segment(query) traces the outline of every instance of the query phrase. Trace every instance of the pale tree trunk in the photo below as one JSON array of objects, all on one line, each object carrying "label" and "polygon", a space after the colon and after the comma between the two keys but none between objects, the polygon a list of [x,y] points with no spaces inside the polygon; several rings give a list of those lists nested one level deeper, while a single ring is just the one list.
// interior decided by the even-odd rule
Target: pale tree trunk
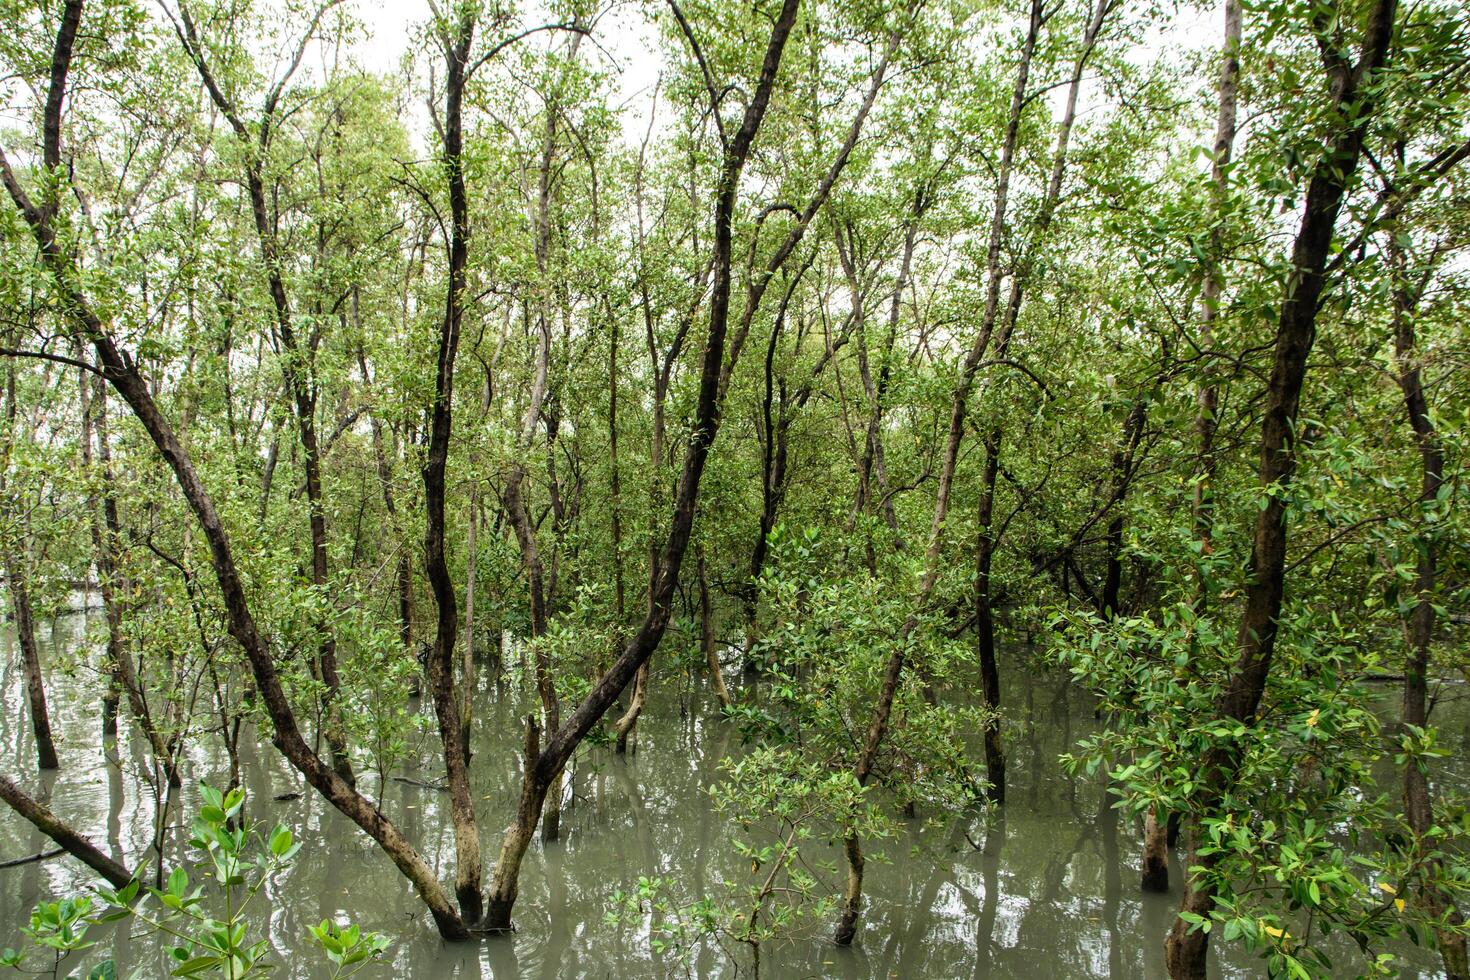
[{"label": "pale tree trunk", "polygon": [[28,708],[36,744],[37,763],[40,770],[55,770],[60,768],[52,734],[44,686],[44,678],[36,636],[30,589],[32,552],[31,539],[31,521],[27,502],[17,497],[17,488],[11,483],[9,471],[12,449],[19,434],[14,360],[7,362],[5,408],[8,436],[0,462],[0,496],[19,537],[5,549],[4,567],[7,588],[10,594],[12,619],[21,653]]},{"label": "pale tree trunk", "polygon": [[722,707],[726,709],[732,707],[732,699],[723,676],[717,648],[703,548],[697,549],[699,599],[701,623],[701,643],[716,694]]},{"label": "pale tree trunk", "polygon": [[[1202,557],[1213,553],[1212,531],[1213,511],[1212,489],[1215,471],[1214,439],[1218,424],[1219,387],[1212,361],[1216,324],[1225,282],[1224,269],[1223,223],[1228,194],[1228,169],[1233,151],[1236,127],[1242,12],[1240,0],[1224,0],[1224,36],[1219,63],[1217,127],[1213,150],[1211,186],[1216,221],[1210,235],[1209,260],[1201,290],[1201,315],[1199,347],[1207,353],[1197,399],[1197,459],[1193,497],[1193,511],[1196,537],[1201,543]],[[1146,816],[1141,883],[1144,890],[1160,892],[1169,890],[1167,858],[1169,823],[1151,812]],[[1197,601],[1202,606],[1204,597],[1201,589]]]},{"label": "pale tree trunk", "polygon": [[[982,325],[963,361],[951,399],[949,423],[941,461],[932,522],[924,562],[924,572],[915,601],[915,609],[904,624],[886,666],[883,681],[852,773],[860,785],[866,785],[876,764],[905,668],[908,639],[917,626],[920,613],[927,605],[938,578],[945,523],[964,429],[969,395],[998,318],[1001,283],[1000,258],[1012,165],[1018,140],[1022,110],[1026,103],[1027,81],[1040,30],[1045,18],[1040,0],[1033,0],[1028,28],[1017,71],[1001,156],[997,166],[997,183],[988,244],[988,290]],[[848,866],[848,880],[832,941],[845,947],[853,942],[862,903],[862,857],[860,841],[850,834],[844,848]]]}]

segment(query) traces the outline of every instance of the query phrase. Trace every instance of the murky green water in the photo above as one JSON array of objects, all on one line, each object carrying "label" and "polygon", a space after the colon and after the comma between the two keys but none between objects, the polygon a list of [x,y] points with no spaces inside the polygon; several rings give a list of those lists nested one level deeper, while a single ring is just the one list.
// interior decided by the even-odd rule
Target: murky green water
[{"label": "murky green water", "polygon": [[[707,799],[722,757],[739,750],[739,735],[716,714],[711,693],[667,680],[655,684],[635,755],[622,760],[603,748],[583,756],[574,775],[575,795],[563,814],[563,840],[528,854],[516,913],[517,935],[452,946],[440,941],[403,879],[368,839],[309,790],[289,802],[273,799],[305,787],[268,743],[244,750],[249,815],[266,823],[285,822],[304,845],[293,865],[263,894],[254,925],[276,951],[277,977],[314,978],[331,974],[308,940],[306,926],[327,917],[345,917],[395,940],[382,975],[441,978],[729,976],[734,967],[718,950],[706,949],[689,962],[653,953],[646,923],[608,924],[609,894],[645,875],[665,875],[686,898],[718,893],[718,881],[747,871],[729,843],[734,834]],[[926,829],[922,812],[899,837],[870,846],[865,914],[857,946],[842,951],[824,942],[827,928],[762,951],[763,977],[882,977],[1069,978],[1163,976],[1162,944],[1178,895],[1146,896],[1137,888],[1138,829],[1111,809],[1099,783],[1062,775],[1056,757],[1095,724],[1090,703],[1058,678],[1003,663],[1011,777],[1008,801],[998,818],[961,820],[945,830]],[[154,819],[152,795],[137,777],[138,756],[120,770],[105,764],[96,743],[99,724],[95,677],[50,676],[53,723],[60,733],[63,770],[55,779],[35,776],[19,663],[7,637],[0,688],[0,756],[7,771],[49,799],[54,810],[131,866],[147,857]],[[489,860],[519,791],[517,697],[485,689],[479,702],[474,780]],[[17,945],[30,908],[40,899],[78,893],[96,880],[74,860],[58,858],[0,871],[0,945]],[[384,808],[449,881],[454,853],[445,793],[392,780],[382,794]],[[156,939],[101,932],[100,947],[70,965],[88,964],[111,952],[125,973],[165,974]],[[1438,711],[1455,781],[1465,784],[1470,712],[1453,700]],[[49,849],[50,843],[7,809],[0,806],[0,861]],[[186,782],[223,782],[224,754],[207,741],[187,759]],[[41,639],[52,664],[82,637],[83,618],[69,615]],[[1260,962],[1229,948],[1214,966],[1221,977],[1261,976]],[[443,780],[432,738],[424,737],[422,763],[404,769],[412,779]],[[176,833],[167,866],[188,856]],[[195,806],[195,791],[185,787],[184,815]],[[376,777],[367,776],[362,788],[376,797]]]}]

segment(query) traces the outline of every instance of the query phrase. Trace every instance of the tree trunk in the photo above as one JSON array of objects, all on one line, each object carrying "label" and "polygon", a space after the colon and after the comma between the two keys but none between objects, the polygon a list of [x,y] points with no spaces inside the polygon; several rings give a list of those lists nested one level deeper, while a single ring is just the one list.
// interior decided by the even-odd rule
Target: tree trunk
[{"label": "tree trunk", "polygon": [[0,797],[18,813],[69,854],[91,868],[116,888],[123,888],[133,879],[132,872],[100,850],[92,842],[59,819],[45,806],[21,790],[9,777],[0,775]]},{"label": "tree trunk", "polygon": [[1169,890],[1167,821],[1159,820],[1157,809],[1150,807],[1145,814],[1143,848],[1140,881],[1142,891],[1162,893]]},{"label": "tree trunk", "polygon": [[995,645],[995,628],[991,589],[991,569],[996,542],[993,526],[993,514],[1002,433],[999,428],[992,428],[985,441],[985,467],[977,518],[976,575],[974,590],[977,638],[983,700],[989,713],[984,726],[984,751],[987,769],[988,799],[997,804],[1004,804],[1006,762],[1001,734],[999,710],[1001,701]]},{"label": "tree trunk", "polygon": [[11,449],[18,437],[14,361],[9,359],[6,378],[5,407],[8,437],[0,462],[0,495],[4,495],[4,505],[19,537],[5,549],[4,569],[12,606],[12,618],[21,652],[28,707],[35,739],[38,767],[42,770],[57,770],[59,763],[52,734],[44,686],[44,678],[36,637],[30,590],[31,556],[31,522],[26,502],[15,498],[16,490],[9,477]]},{"label": "tree trunk", "polygon": [[[259,697],[272,723],[272,741],[314,789],[377,841],[415,888],[445,939],[462,940],[470,935],[426,862],[383,814],[320,759],[303,738],[276,669],[275,660],[255,622],[229,540],[212,499],[194,467],[190,455],[155,402],[149,385],[138,372],[134,359],[123,354],[82,290],[76,262],[62,247],[51,221],[55,212],[35,205],[1,155],[0,179],[34,235],[43,263],[54,279],[65,313],[80,336],[93,346],[101,372],[128,405],[170,469],[208,544],[229,630],[247,658]],[[60,117],[67,75],[81,15],[82,0],[66,0],[53,56],[43,141],[44,157],[52,171],[60,167]]]},{"label": "tree trunk", "polygon": [[[1308,183],[1304,212],[1294,244],[1279,317],[1262,427],[1259,484],[1265,500],[1255,522],[1245,604],[1237,637],[1238,658],[1218,704],[1219,716],[1253,725],[1269,674],[1284,591],[1287,527],[1284,490],[1294,470],[1294,431],[1307,362],[1315,337],[1317,311],[1326,281],[1326,265],[1346,188],[1359,164],[1365,132],[1376,111],[1379,96],[1373,76],[1387,61],[1397,0],[1377,0],[1369,12],[1361,61],[1355,66],[1328,50],[1326,71],[1334,105],[1355,105],[1351,128],[1331,135]],[[1166,942],[1166,961],[1173,980],[1204,978],[1209,935],[1178,918]],[[1221,748],[1201,759],[1197,812],[1210,813],[1222,803],[1232,783],[1236,759]],[[1207,917],[1215,906],[1214,895],[1205,876],[1189,881],[1180,910]],[[1202,855],[1199,862],[1208,867],[1214,858]]]},{"label": "tree trunk", "polygon": [[855,834],[847,837],[844,842],[844,853],[847,869],[844,891],[837,927],[834,932],[833,943],[838,946],[850,946],[854,940],[863,899],[862,891],[865,863],[860,840]]},{"label": "tree trunk", "polygon": [[615,751],[619,756],[626,753],[629,740],[635,728],[638,719],[645,704],[649,670],[649,662],[645,661],[635,677],[633,693],[625,713],[615,722]]},{"label": "tree trunk", "polygon": [[[244,153],[244,173],[260,258],[264,269],[282,351],[281,366],[287,394],[291,401],[301,446],[309,513],[312,584],[324,601],[329,591],[328,542],[321,478],[321,450],[316,427],[317,393],[314,375],[315,343],[300,344],[284,279],[276,231],[279,216],[271,213],[263,169],[275,120],[277,91],[268,97],[255,136],[242,123],[237,108],[213,78],[188,13],[182,10],[186,47],[215,105],[228,119]],[[335,637],[331,624],[323,617],[315,625],[320,635],[316,666],[324,687],[323,702],[324,729],[335,771],[351,786],[355,781],[342,724]]]},{"label": "tree trunk", "polygon": [[722,708],[727,709],[732,707],[733,702],[724,678],[717,649],[703,548],[697,550],[699,596],[701,627],[701,644],[711,676],[711,680]]},{"label": "tree trunk", "polygon": [[35,632],[28,581],[28,571],[23,567],[27,561],[29,548],[22,544],[18,556],[13,555],[5,561],[6,578],[12,601],[12,617],[22,655],[23,670],[29,713],[36,743],[38,769],[46,770],[59,769],[59,762],[52,735],[44,686],[44,679]]},{"label": "tree trunk", "polygon": [[[907,642],[929,600],[938,578],[948,506],[965,425],[968,399],[997,320],[1001,281],[1000,258],[1011,170],[1019,133],[1022,111],[1026,103],[1027,79],[1044,17],[1040,0],[1033,0],[1027,34],[1017,71],[1006,132],[997,172],[997,182],[987,255],[989,279],[985,312],[980,328],[965,357],[951,399],[949,423],[941,463],[923,575],[913,611],[904,624],[887,663],[881,688],[853,772],[858,784],[865,786],[875,765],[906,665]],[[855,886],[859,893],[846,895],[833,940],[838,945],[852,944],[861,900],[862,869],[853,863],[853,850],[847,847],[849,889]]]},{"label": "tree trunk", "polygon": [[[1410,279],[1405,251],[1399,242],[1399,233],[1389,221],[1388,265],[1393,279],[1392,310],[1398,378],[1408,418],[1420,456],[1421,476],[1420,504],[1434,506],[1444,482],[1445,451],[1429,411],[1416,342],[1414,319],[1420,290]],[[1406,623],[1407,654],[1405,665],[1402,723],[1423,729],[1428,723],[1428,672],[1436,619],[1434,596],[1437,583],[1437,555],[1432,536],[1426,533],[1419,544],[1415,586],[1418,599]],[[1427,837],[1435,821],[1427,778],[1418,759],[1409,759],[1404,768],[1403,806],[1405,819],[1414,837],[1414,850],[1420,854],[1437,846]],[[1448,980],[1466,980],[1470,975],[1470,966],[1465,937],[1453,928],[1434,930]],[[1447,917],[1451,925],[1458,925],[1463,919],[1433,879],[1442,870],[1439,860],[1433,860],[1424,870],[1427,881],[1421,897],[1431,917]]]},{"label": "tree trunk", "polygon": [[[709,309],[709,330],[702,362],[696,410],[676,494],[673,514],[645,619],[624,650],[563,725],[549,737],[546,745],[530,766],[530,751],[516,820],[506,831],[489,895],[487,927],[510,929],[521,861],[530,842],[530,828],[545,801],[546,787],[560,774],[571,755],[657,648],[667,627],[680,568],[690,537],[703,471],[720,423],[719,395],[729,315],[734,214],[741,173],[769,103],[785,44],[795,22],[800,0],[783,0],[763,59],[760,78],[745,109],[741,125],[726,147],[715,212],[714,280]],[[528,748],[535,741],[528,733]]]},{"label": "tree trunk", "polygon": [[[1214,329],[1224,285],[1223,263],[1224,259],[1223,228],[1228,190],[1228,169],[1232,155],[1236,126],[1242,11],[1240,0],[1225,0],[1225,23],[1219,70],[1217,128],[1213,151],[1211,186],[1216,214],[1210,237],[1209,263],[1201,290],[1201,322],[1199,347],[1206,352],[1214,350]],[[1215,472],[1214,449],[1219,393],[1213,365],[1207,360],[1197,398],[1198,457],[1193,500],[1196,535],[1202,545],[1202,554],[1207,555],[1212,551],[1213,504],[1211,495]]]},{"label": "tree trunk", "polygon": [[475,25],[473,14],[466,8],[441,38],[446,60],[445,101],[442,162],[446,172],[452,216],[444,313],[438,340],[435,388],[430,410],[430,430],[422,477],[426,493],[425,570],[437,606],[436,627],[430,655],[429,674],[451,799],[451,815],[456,846],[456,896],[463,919],[472,925],[482,918],[481,850],[467,765],[461,743],[459,705],[454,680],[453,653],[458,630],[456,597],[446,558],[446,467],[452,428],[453,376],[468,287],[469,209],[462,158],[463,142],[462,105],[468,59]]}]

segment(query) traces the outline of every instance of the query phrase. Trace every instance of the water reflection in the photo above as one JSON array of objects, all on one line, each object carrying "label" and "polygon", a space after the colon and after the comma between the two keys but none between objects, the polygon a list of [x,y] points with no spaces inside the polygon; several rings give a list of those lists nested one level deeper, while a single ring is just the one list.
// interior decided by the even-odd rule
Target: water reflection
[{"label": "water reflection", "polygon": [[[308,944],[306,926],[326,918],[347,918],[394,938],[389,974],[440,978],[729,976],[735,971],[719,949],[701,949],[686,963],[652,951],[647,923],[606,922],[610,894],[644,875],[663,875],[685,900],[722,895],[721,879],[742,880],[749,868],[728,844],[735,832],[712,807],[706,790],[718,777],[720,759],[741,749],[738,734],[717,718],[711,692],[671,681],[653,688],[635,753],[622,759],[601,748],[582,755],[571,774],[561,842],[533,849],[523,873],[515,936],[450,947],[439,940],[406,883],[363,834],[310,791],[271,747],[243,737],[241,751],[251,818],[286,823],[305,846],[259,905],[255,927],[277,950],[278,976],[307,979],[330,973]],[[1090,702],[1060,679],[1009,664],[1003,670],[1012,784],[1004,811],[936,829],[921,811],[895,839],[871,844],[864,923],[855,948],[841,951],[825,943],[826,929],[762,950],[763,976],[1046,978],[1162,977],[1162,942],[1178,897],[1146,895],[1137,888],[1138,826],[1114,809],[1102,783],[1061,774],[1056,756],[1096,725]],[[6,767],[113,855],[130,864],[157,864],[151,842],[158,802],[142,778],[146,757],[136,739],[121,752],[122,766],[103,764],[93,674],[51,672],[49,691],[64,767],[52,785],[29,770],[34,755],[13,642],[0,638],[0,740]],[[473,774],[487,853],[510,817],[518,788],[521,699],[486,682],[479,704]],[[419,782],[362,777],[362,783],[448,882],[454,853],[445,793],[421,784],[442,781],[433,737],[424,733],[404,774]],[[42,898],[79,892],[94,880],[72,860],[55,859],[0,871],[0,944],[17,945],[30,908]],[[197,780],[223,781],[229,762],[214,744],[189,746],[182,805],[166,811],[172,825],[197,804]],[[121,965],[148,975],[165,975],[160,946],[122,931],[102,936]],[[40,852],[50,843],[7,809],[0,813],[0,860]],[[52,666],[82,641],[83,619],[59,619],[47,645]],[[1442,738],[1453,750],[1470,736],[1464,704],[1441,702]],[[1260,963],[1237,948],[1212,966],[1221,977],[1260,976]],[[169,866],[186,856],[185,836],[174,827],[164,851]],[[1451,754],[1454,779],[1465,780],[1466,752]]]}]

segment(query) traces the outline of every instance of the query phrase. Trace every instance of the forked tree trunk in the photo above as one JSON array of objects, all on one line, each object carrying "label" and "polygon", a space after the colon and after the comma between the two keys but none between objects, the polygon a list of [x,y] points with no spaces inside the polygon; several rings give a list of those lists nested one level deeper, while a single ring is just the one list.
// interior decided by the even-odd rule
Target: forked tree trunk
[{"label": "forked tree trunk", "polygon": [[719,399],[729,317],[733,223],[741,172],[769,103],[785,44],[795,22],[800,0],[784,0],[766,48],[759,79],[746,106],[740,126],[726,146],[714,219],[714,283],[710,299],[708,336],[702,361],[696,410],[676,494],[673,514],[644,621],[624,650],[563,725],[550,735],[544,749],[535,752],[539,738],[532,719],[527,725],[526,766],[516,818],[506,830],[492,881],[487,908],[486,927],[508,931],[518,891],[519,870],[548,790],[584,738],[601,719],[657,648],[667,627],[682,561],[690,539],[703,471],[720,423]]},{"label": "forked tree trunk", "polygon": [[483,915],[481,848],[465,756],[461,744],[462,730],[454,673],[453,656],[458,625],[456,596],[446,557],[446,470],[452,427],[453,375],[468,289],[469,205],[464,175],[462,106],[475,23],[473,11],[464,7],[440,37],[446,64],[442,162],[448,182],[451,218],[445,309],[438,338],[434,395],[430,409],[430,431],[422,474],[425,491],[425,569],[437,608],[436,625],[429,663],[429,676],[449,789],[456,850],[456,896],[464,921],[473,926]]},{"label": "forked tree trunk", "polygon": [[[62,247],[52,223],[56,213],[50,205],[35,205],[1,153],[0,180],[35,238],[43,265],[53,278],[65,312],[80,337],[93,346],[101,372],[127,404],[171,471],[209,546],[229,631],[247,658],[259,697],[272,723],[272,741],[315,790],[374,839],[414,887],[445,939],[464,940],[470,935],[428,864],[386,816],[324,763],[303,738],[277,670],[274,656],[258,630],[228,536],[212,499],[194,467],[190,455],[155,402],[149,385],[139,373],[134,359],[123,354],[82,290],[77,262]],[[82,11],[82,0],[66,0],[52,57],[47,102],[43,120],[43,161],[52,173],[61,168],[60,131],[66,81]],[[25,801],[17,798],[8,801],[22,809]]]}]

